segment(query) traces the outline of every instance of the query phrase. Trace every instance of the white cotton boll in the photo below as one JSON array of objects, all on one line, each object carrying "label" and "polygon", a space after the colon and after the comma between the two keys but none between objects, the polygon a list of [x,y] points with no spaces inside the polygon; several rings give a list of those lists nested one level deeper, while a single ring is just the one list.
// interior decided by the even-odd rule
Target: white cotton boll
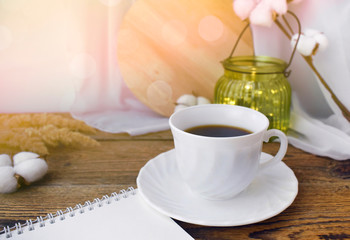
[{"label": "white cotton boll", "polygon": [[207,104],[211,104],[210,100],[204,97],[200,96],[198,97],[197,98],[197,105]]},{"label": "white cotton boll", "polygon": [[174,109],[174,112],[176,112],[188,107],[196,105],[209,104],[211,104],[210,100],[202,96],[196,97],[194,95],[186,94],[178,98],[177,103],[177,104]]},{"label": "white cotton boll", "polygon": [[317,43],[316,42],[313,38],[305,38],[298,44],[297,48],[298,52],[305,56],[310,56],[315,48]]},{"label": "white cotton boll", "polygon": [[318,45],[318,49],[321,51],[325,50],[328,46],[328,40],[325,34],[317,30],[308,28],[310,29],[304,29],[304,35],[308,37],[312,37],[316,42]]},{"label": "white cotton boll", "polygon": [[257,3],[255,0],[235,0],[233,3],[233,8],[237,16],[241,18],[241,20],[244,20],[248,18],[252,10],[256,7]]},{"label": "white cotton boll", "polygon": [[268,1],[268,4],[272,10],[276,12],[277,14],[282,15],[286,13],[288,9],[287,2],[285,1],[279,1],[272,0]]},{"label": "white cotton boll", "polygon": [[320,33],[314,36],[315,41],[319,44],[319,48],[317,48],[321,51],[325,50],[328,46],[329,43],[327,37],[322,33]]},{"label": "white cotton boll", "polygon": [[273,14],[272,10],[269,5],[263,2],[261,2],[255,7],[257,8],[253,9],[250,15],[249,19],[251,24],[261,26],[267,27],[271,27],[272,24],[274,20],[273,18]]},{"label": "white cotton boll", "polygon": [[48,166],[45,160],[38,158],[34,158],[36,159],[28,159],[14,166],[15,173],[23,177],[28,183],[34,182],[40,179],[47,173],[48,167]]},{"label": "white cotton boll", "polygon": [[178,105],[193,106],[197,104],[197,99],[194,95],[188,94],[187,94],[180,96],[177,100],[176,102]]},{"label": "white cotton boll", "polygon": [[[305,36],[306,35],[300,35],[300,38],[297,47],[297,51],[301,54],[305,56],[310,56],[313,52],[315,48],[317,43],[316,42],[313,38]],[[291,40],[291,44],[294,49],[298,36],[298,34],[294,34]]]},{"label": "white cotton boll", "polygon": [[0,193],[9,193],[13,192],[17,190],[17,179],[15,176],[14,168],[10,166],[2,166],[4,167],[0,167]]},{"label": "white cotton boll", "polygon": [[39,156],[38,154],[31,152],[22,152],[18,153],[13,156],[14,164],[15,165],[16,165],[26,160],[31,159],[38,158]]},{"label": "white cotton boll", "polygon": [[174,111],[175,112],[179,111],[188,107],[189,106],[181,105],[176,105]]},{"label": "white cotton boll", "polygon": [[9,155],[5,154],[0,154],[0,167],[5,166],[12,166],[12,161]]},{"label": "white cotton boll", "polygon": [[[299,34],[294,34],[291,39],[291,44],[292,48],[294,48],[298,38]],[[299,40],[299,44],[301,39],[302,38],[304,37],[304,35],[301,35]]]}]

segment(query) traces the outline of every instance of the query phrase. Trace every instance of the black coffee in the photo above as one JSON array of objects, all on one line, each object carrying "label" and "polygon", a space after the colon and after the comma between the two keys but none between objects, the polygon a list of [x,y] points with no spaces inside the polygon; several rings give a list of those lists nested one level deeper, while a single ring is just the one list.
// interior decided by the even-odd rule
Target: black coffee
[{"label": "black coffee", "polygon": [[198,126],[190,128],[185,130],[186,132],[202,136],[215,137],[234,137],[241,136],[245,135],[253,133],[252,132],[248,130],[236,127],[224,125],[200,125],[202,126]]}]

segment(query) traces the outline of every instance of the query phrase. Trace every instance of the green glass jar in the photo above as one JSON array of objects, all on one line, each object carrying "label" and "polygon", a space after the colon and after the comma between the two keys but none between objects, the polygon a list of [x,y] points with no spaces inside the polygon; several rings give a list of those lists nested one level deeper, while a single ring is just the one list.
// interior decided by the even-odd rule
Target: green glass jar
[{"label": "green glass jar", "polygon": [[244,106],[257,110],[266,115],[270,122],[269,128],[281,129],[284,132],[288,131],[290,115],[291,95],[291,88],[286,76],[285,72],[287,65],[284,61],[279,59],[265,56],[240,56],[236,57],[231,57],[223,61],[224,75],[217,81],[215,88],[215,103],[222,104],[228,104]]}]

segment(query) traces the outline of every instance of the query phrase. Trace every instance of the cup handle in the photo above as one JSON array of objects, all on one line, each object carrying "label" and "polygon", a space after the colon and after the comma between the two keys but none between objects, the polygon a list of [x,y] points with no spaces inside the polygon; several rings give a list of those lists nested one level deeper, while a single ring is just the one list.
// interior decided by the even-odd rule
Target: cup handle
[{"label": "cup handle", "polygon": [[270,138],[275,136],[279,138],[280,140],[280,147],[276,155],[272,158],[266,162],[265,162],[261,164],[260,163],[259,170],[263,170],[274,165],[282,160],[286,153],[288,145],[288,140],[286,136],[282,131],[275,129],[271,129],[266,131],[263,137],[264,142],[268,142]]}]

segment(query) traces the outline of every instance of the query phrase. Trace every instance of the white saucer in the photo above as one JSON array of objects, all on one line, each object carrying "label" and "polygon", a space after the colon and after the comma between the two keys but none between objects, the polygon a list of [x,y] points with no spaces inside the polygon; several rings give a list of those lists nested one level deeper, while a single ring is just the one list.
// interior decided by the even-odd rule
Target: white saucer
[{"label": "white saucer", "polygon": [[[210,226],[236,226],[255,223],[272,217],[279,214],[291,205],[297,195],[298,189],[298,181],[293,172],[287,165],[282,162],[259,174],[249,187],[234,198],[229,200],[212,201],[204,199],[192,193],[179,174],[176,163],[175,154],[175,149],[163,153],[152,159],[141,169],[137,178],[137,184],[141,195],[148,204],[160,212],[175,219],[185,222],[201,225]],[[264,161],[272,157],[270,154],[263,153],[260,161]]]}]

